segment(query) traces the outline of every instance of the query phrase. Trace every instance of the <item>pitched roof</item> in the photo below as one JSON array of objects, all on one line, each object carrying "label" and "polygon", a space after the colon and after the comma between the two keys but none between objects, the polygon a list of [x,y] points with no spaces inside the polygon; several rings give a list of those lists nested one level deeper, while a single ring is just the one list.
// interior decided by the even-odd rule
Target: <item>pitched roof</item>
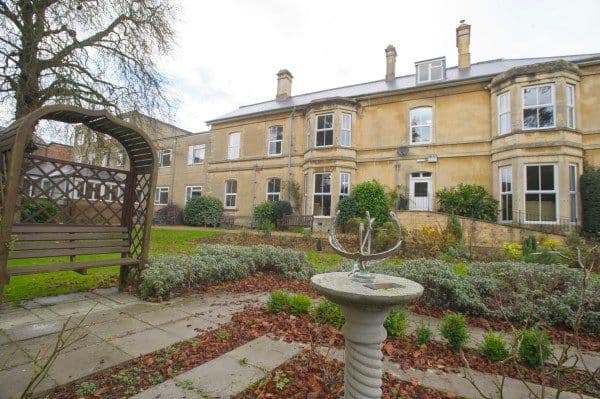
[{"label": "pitched roof", "polygon": [[446,80],[416,85],[415,74],[396,77],[394,81],[380,80],[297,95],[282,101],[275,100],[242,106],[233,111],[207,122],[208,124],[266,113],[281,111],[289,108],[305,106],[313,101],[338,97],[353,98],[378,94],[412,89],[418,86],[425,87],[480,78],[491,78],[500,73],[516,67],[559,60],[564,60],[576,63],[600,58],[600,53],[520,59],[499,59],[474,63],[470,67],[461,70],[457,67],[446,68]]}]

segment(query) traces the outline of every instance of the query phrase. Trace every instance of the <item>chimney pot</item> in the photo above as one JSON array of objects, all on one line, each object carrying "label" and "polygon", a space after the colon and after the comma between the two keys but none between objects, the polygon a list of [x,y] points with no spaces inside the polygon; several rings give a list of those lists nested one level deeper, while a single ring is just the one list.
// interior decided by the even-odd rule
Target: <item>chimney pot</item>
[{"label": "chimney pot", "polygon": [[395,80],[396,68],[396,60],[397,54],[396,50],[394,46],[390,44],[386,47],[385,51],[386,57],[386,71],[385,80],[389,82]]},{"label": "chimney pot", "polygon": [[287,100],[291,96],[292,82],[293,77],[290,71],[286,69],[281,69],[277,74],[277,87],[276,100],[279,101]]},{"label": "chimney pot", "polygon": [[459,25],[456,29],[456,44],[458,51],[458,65],[460,69],[467,68],[471,66],[469,44],[470,46],[470,34],[471,26],[465,23],[465,20],[461,20]]}]

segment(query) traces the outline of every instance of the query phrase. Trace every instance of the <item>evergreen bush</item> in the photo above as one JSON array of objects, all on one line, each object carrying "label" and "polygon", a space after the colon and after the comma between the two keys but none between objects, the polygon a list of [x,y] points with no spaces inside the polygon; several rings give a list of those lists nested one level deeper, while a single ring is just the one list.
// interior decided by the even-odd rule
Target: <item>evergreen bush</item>
[{"label": "evergreen bush", "polygon": [[256,205],[253,210],[253,219],[254,227],[261,230],[264,230],[264,227],[268,225],[270,226],[274,226],[276,222],[275,215],[275,201],[266,201]]},{"label": "evergreen bush", "polygon": [[286,215],[290,215],[293,213],[293,209],[291,203],[288,201],[281,200],[279,201],[273,201],[273,206],[274,220],[271,221],[276,225],[278,220],[280,220]]},{"label": "evergreen bush", "polygon": [[433,336],[433,332],[430,327],[422,323],[417,326],[415,333],[416,342],[420,345],[424,345],[428,344],[431,340]]},{"label": "evergreen bush", "polygon": [[188,200],[183,211],[183,220],[184,224],[192,226],[215,226],[219,224],[222,218],[223,212],[223,206],[221,201],[217,198],[209,196],[201,196],[199,197],[194,197]]},{"label": "evergreen bush", "polygon": [[547,333],[539,329],[534,328],[522,332],[520,345],[519,348],[519,360],[523,363],[531,367],[541,367],[549,358],[552,352],[552,348],[550,339]]},{"label": "evergreen bush", "polygon": [[342,228],[344,232],[349,232],[346,230],[346,226],[349,220],[358,216],[358,205],[356,197],[353,195],[348,195],[340,198],[337,207],[337,211],[340,211],[336,221],[337,225]]},{"label": "evergreen bush", "polygon": [[340,307],[336,304],[326,299],[322,299],[315,308],[313,312],[313,316],[315,320],[319,323],[324,324],[329,324],[339,329],[341,329],[345,322],[345,317],[344,317]]},{"label": "evergreen bush", "polygon": [[271,293],[269,298],[267,302],[267,309],[271,312],[275,314],[285,311],[288,307],[290,302],[290,294],[285,291],[281,291],[277,290],[272,292]]},{"label": "evergreen bush", "polygon": [[437,198],[441,212],[462,216],[469,217],[492,222],[497,222],[498,201],[483,186],[471,184],[460,184],[457,186],[443,189],[437,192]]},{"label": "evergreen bush", "polygon": [[404,310],[397,308],[392,309],[384,322],[384,326],[389,336],[404,338],[408,328],[408,315]]},{"label": "evergreen bush", "polygon": [[509,355],[509,353],[505,342],[503,333],[496,333],[489,331],[484,337],[482,345],[480,347],[480,351],[492,361],[501,361],[507,359]]},{"label": "evergreen bush", "polygon": [[28,198],[22,198],[21,220],[23,221],[39,223],[46,223],[59,213],[59,207],[53,201],[43,198],[32,199]]},{"label": "evergreen bush", "polygon": [[582,207],[582,230],[587,234],[600,237],[600,169],[583,173],[580,177],[580,187]]},{"label": "evergreen bush", "polygon": [[303,294],[292,294],[289,298],[289,308],[291,313],[296,316],[300,316],[304,314],[308,314],[312,304],[312,299],[310,296]]},{"label": "evergreen bush", "polygon": [[377,227],[383,225],[388,219],[388,200],[386,195],[384,186],[375,181],[361,183],[353,187],[352,194],[356,199],[358,211],[357,216],[365,217],[366,211],[369,211],[371,218],[376,218],[374,223]]},{"label": "evergreen bush", "polygon": [[469,336],[465,317],[459,313],[448,313],[442,320],[440,327],[440,333],[445,338],[452,349],[459,352],[465,345],[468,342]]}]

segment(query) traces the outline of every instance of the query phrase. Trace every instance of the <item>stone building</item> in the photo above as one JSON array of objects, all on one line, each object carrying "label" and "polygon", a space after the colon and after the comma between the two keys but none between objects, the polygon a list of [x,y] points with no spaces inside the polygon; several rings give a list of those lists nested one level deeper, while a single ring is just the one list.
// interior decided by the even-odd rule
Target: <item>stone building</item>
[{"label": "stone building", "polygon": [[408,209],[433,211],[436,191],[462,182],[483,185],[500,201],[499,221],[532,224],[578,223],[580,211],[577,181],[585,165],[600,167],[600,54],[592,54],[519,59],[501,59],[471,63],[469,46],[471,26],[462,23],[456,30],[459,65],[448,67],[444,56],[415,62],[415,75],[395,76],[396,51],[392,45],[385,48],[385,75],[381,80],[292,96],[292,74],[285,69],[277,73],[277,91],[274,100],[245,106],[210,121],[210,153],[206,167],[207,182],[202,192],[222,198],[227,213],[243,221],[250,217],[254,205],[268,199],[286,197],[285,182],[295,181],[301,189],[301,212],[327,221],[334,212],[339,198],[349,193],[353,184],[376,179],[392,190],[407,192]]}]

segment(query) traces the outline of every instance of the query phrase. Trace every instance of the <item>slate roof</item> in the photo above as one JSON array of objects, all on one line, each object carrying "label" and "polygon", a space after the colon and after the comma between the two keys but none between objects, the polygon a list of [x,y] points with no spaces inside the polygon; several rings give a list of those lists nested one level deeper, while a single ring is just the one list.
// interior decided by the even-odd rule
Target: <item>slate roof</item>
[{"label": "slate roof", "polygon": [[335,88],[293,96],[283,101],[273,100],[239,107],[238,109],[207,122],[209,124],[234,119],[296,107],[304,106],[314,101],[338,97],[353,98],[389,92],[401,91],[417,87],[430,86],[481,78],[493,77],[512,68],[559,60],[564,60],[576,63],[600,58],[600,53],[519,59],[499,59],[475,63],[468,68],[461,70],[457,67],[446,68],[446,80],[416,85],[415,74],[396,77],[394,81],[389,82],[382,80]]}]

